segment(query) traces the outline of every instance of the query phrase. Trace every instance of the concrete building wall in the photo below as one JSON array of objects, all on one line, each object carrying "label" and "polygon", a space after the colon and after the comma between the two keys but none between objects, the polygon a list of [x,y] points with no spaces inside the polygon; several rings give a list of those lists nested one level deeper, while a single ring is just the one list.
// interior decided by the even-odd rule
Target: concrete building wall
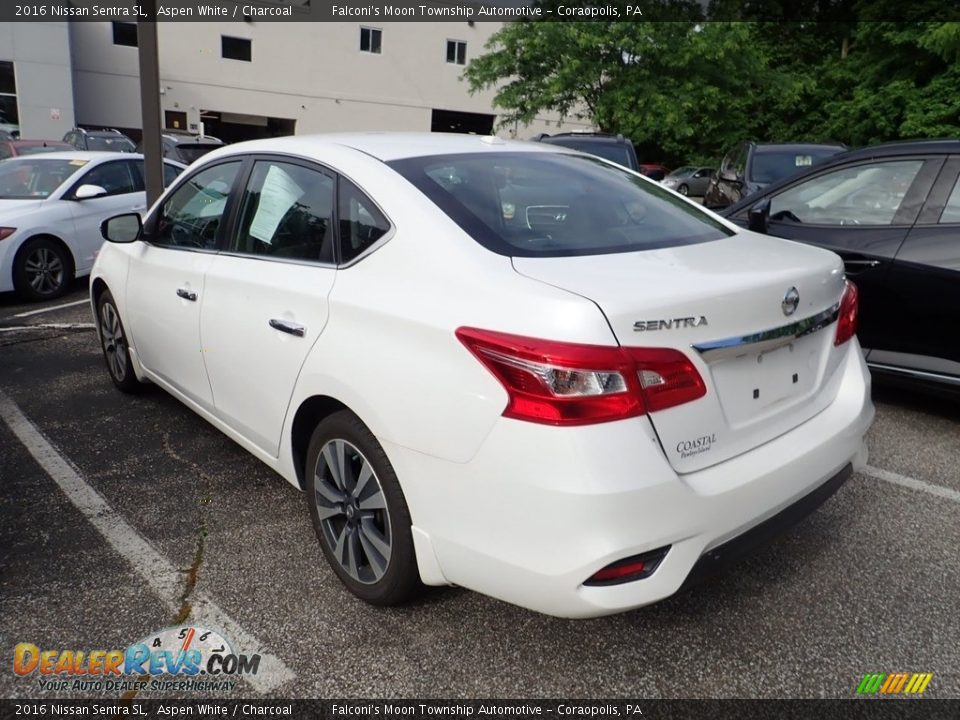
[{"label": "concrete building wall", "polygon": [[[460,79],[464,66],[445,62],[447,39],[467,42],[467,60],[478,55],[498,24],[478,23],[471,27],[466,21],[441,23],[385,23],[370,26],[382,31],[382,53],[360,52],[361,23],[164,23],[158,24],[163,111],[185,112],[190,126],[200,122],[202,110],[294,120],[297,134],[349,130],[430,130],[432,109],[492,114],[493,91],[469,95],[467,83]],[[71,24],[78,121],[83,124],[133,128],[140,128],[137,48],[114,45],[111,23],[84,22]],[[231,60],[221,57],[222,35],[251,39],[252,62]],[[526,132],[558,132],[557,117],[545,117]],[[563,128],[586,127],[584,123],[567,123]]]},{"label": "concrete building wall", "polygon": [[73,81],[71,70],[70,35],[67,22],[0,23],[0,60],[14,62],[21,138],[60,139],[74,124]]}]

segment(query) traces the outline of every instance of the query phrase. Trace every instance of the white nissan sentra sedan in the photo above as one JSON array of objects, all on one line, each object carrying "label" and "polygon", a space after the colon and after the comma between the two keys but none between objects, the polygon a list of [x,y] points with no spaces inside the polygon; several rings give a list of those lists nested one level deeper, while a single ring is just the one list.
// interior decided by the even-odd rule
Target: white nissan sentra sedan
[{"label": "white nissan sentra sedan", "polygon": [[655,602],[712,573],[813,510],[867,460],[863,437],[873,417],[868,374],[856,339],[857,291],[833,253],[744,231],[627,169],[559,147],[472,136],[372,134],[271,139],[235,145],[208,154],[179,178],[142,222],[136,213],[114,217],[101,228],[107,240],[93,270],[90,293],[112,382],[124,392],[157,383],[304,492],[321,547],[334,572],[356,596],[381,606],[403,602],[423,584],[463,586],[540,612],[569,617],[601,616]]}]

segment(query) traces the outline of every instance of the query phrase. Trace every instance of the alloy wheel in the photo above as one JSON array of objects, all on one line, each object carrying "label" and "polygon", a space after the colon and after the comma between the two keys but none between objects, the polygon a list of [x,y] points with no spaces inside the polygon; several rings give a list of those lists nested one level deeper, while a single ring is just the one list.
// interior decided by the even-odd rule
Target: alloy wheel
[{"label": "alloy wheel", "polygon": [[101,305],[100,316],[100,327],[102,344],[110,372],[118,382],[122,382],[126,376],[127,370],[127,346],[118,314],[114,306],[110,302],[106,302]]},{"label": "alloy wheel", "polygon": [[41,295],[49,295],[59,291],[64,281],[64,263],[55,251],[47,247],[37,247],[27,257],[24,264],[25,273],[30,286],[35,292]]},{"label": "alloy wheel", "polygon": [[355,446],[343,439],[334,439],[327,442],[321,450],[315,470],[314,500],[323,536],[337,563],[355,580],[364,584],[377,583],[386,573],[392,553],[392,535],[390,518],[382,486],[371,464]]}]

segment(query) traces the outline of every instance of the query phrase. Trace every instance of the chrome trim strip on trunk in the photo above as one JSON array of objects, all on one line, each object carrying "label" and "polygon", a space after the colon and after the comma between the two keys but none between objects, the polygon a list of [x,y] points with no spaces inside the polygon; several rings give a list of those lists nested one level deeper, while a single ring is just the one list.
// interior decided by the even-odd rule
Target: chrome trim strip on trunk
[{"label": "chrome trim strip on trunk", "polygon": [[789,344],[799,338],[817,332],[838,320],[840,303],[838,303],[823,312],[787,325],[744,336],[738,336],[691,346],[707,361],[712,361],[736,357],[750,353],[767,352]]}]

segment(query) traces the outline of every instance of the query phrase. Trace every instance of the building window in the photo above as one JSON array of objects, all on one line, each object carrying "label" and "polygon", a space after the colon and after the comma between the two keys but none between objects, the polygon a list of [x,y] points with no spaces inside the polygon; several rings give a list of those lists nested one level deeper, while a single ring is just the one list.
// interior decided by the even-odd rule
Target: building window
[{"label": "building window", "polygon": [[[18,133],[19,129],[19,120],[14,67],[13,62],[5,61],[0,61],[0,133]],[[6,137],[1,134],[0,137]]]},{"label": "building window", "polygon": [[249,39],[226,36],[221,36],[222,44],[222,58],[250,62],[252,61],[252,41]]},{"label": "building window", "polygon": [[138,47],[138,36],[136,23],[130,22],[112,22],[113,42],[116,45],[134,47]]},{"label": "building window", "polygon": [[379,29],[361,27],[360,32],[360,51],[377,54],[381,54],[382,50],[381,39],[382,41],[382,31]]},{"label": "building window", "polygon": [[446,48],[446,62],[459,65],[465,65],[466,57],[466,49],[467,43],[462,41],[448,40]]}]

